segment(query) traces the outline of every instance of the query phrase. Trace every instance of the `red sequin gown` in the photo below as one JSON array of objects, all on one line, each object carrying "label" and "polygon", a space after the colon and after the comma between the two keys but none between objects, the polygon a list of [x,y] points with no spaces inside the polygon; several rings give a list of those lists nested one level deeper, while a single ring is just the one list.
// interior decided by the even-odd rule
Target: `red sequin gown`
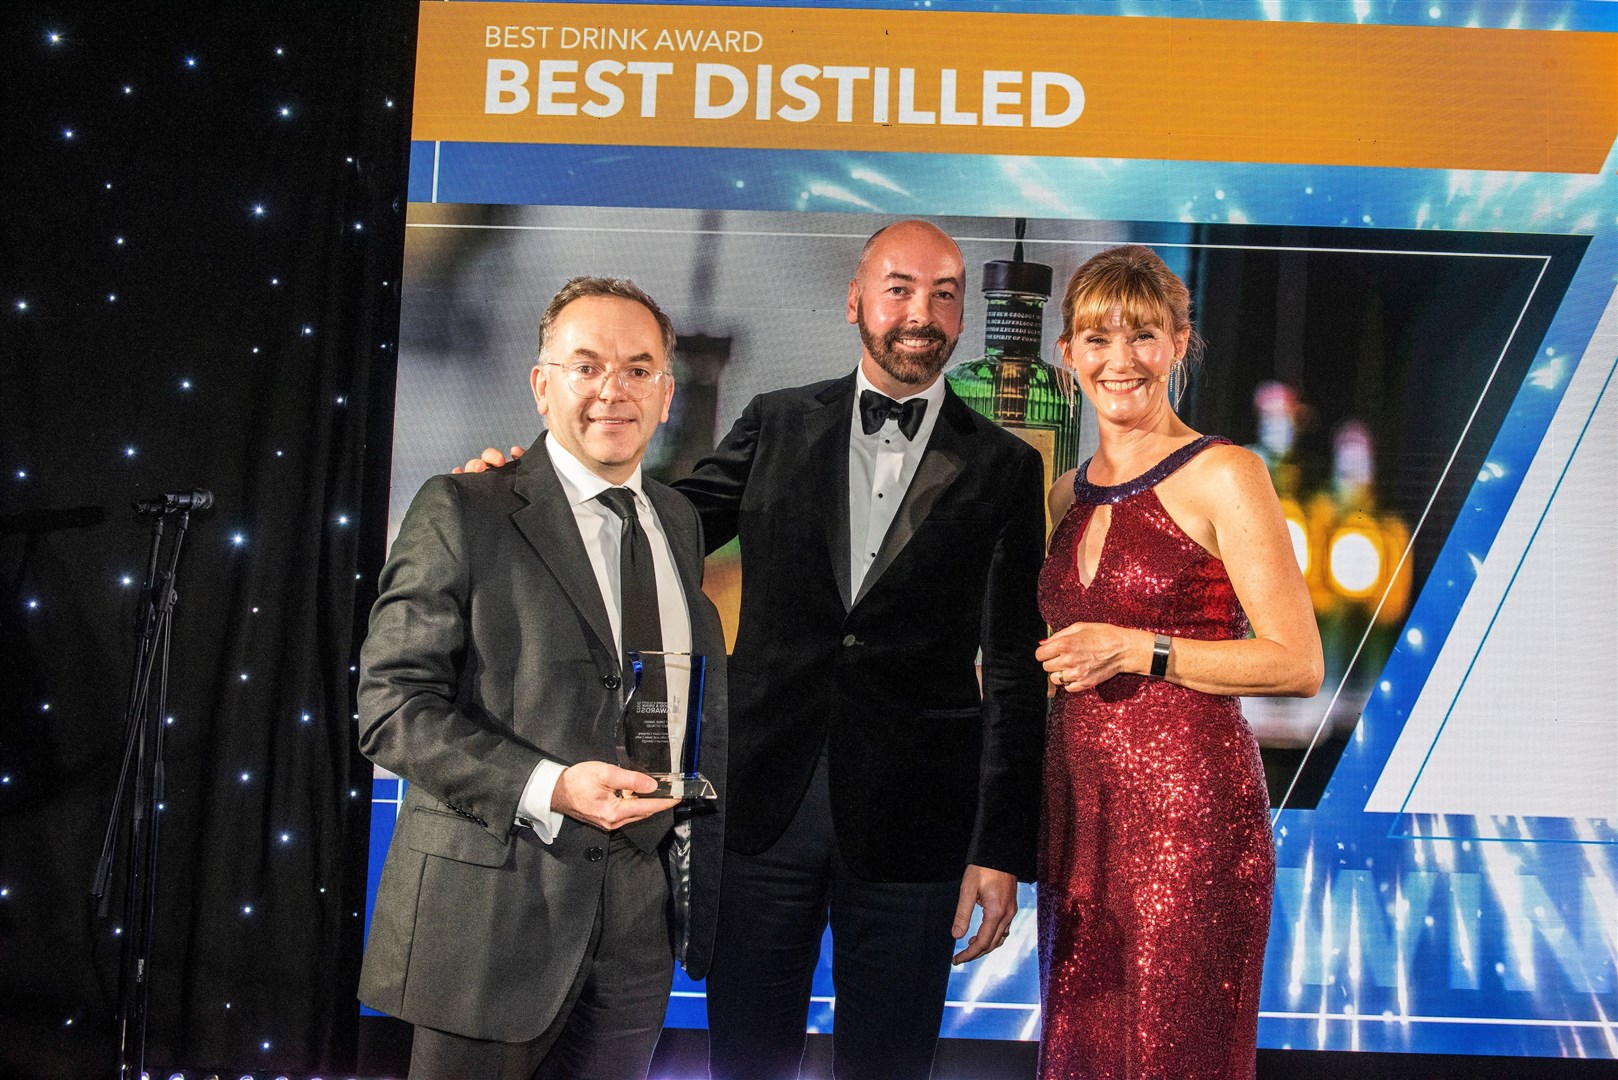
[{"label": "red sequin gown", "polygon": [[[1085,692],[1056,694],[1049,718],[1044,776],[1038,898],[1043,1014],[1041,1078],[1228,1080],[1254,1077],[1257,1010],[1276,860],[1261,759],[1237,700],[1125,673]],[[1103,622],[1195,639],[1240,639],[1249,628],[1222,563],[1181,531],[1158,502],[1155,485],[1219,438],[1203,437],[1173,454],[1136,481],[1113,487],[1091,486],[1080,468],[1076,502],[1055,531],[1038,589],[1043,614],[1054,630],[1078,621]],[[1096,505],[1110,503],[1112,516],[1094,578],[1086,588],[1078,571],[1079,544]]]}]

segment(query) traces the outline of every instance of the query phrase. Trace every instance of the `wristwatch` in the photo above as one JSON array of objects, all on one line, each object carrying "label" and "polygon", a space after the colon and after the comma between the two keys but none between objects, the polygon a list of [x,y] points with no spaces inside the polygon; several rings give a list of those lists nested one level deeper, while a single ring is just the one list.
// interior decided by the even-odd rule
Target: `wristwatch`
[{"label": "wristwatch", "polygon": [[1172,640],[1168,635],[1157,633],[1154,638],[1151,667],[1149,673],[1152,678],[1163,679],[1166,675]]}]

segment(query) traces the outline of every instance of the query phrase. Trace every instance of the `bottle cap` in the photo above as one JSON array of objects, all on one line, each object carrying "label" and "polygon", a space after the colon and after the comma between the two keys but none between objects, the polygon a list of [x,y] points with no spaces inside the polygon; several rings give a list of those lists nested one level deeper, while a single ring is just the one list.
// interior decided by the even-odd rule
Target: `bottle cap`
[{"label": "bottle cap", "polygon": [[1053,269],[1047,265],[1016,260],[991,260],[983,264],[982,290],[985,294],[997,292],[1008,292],[1038,295],[1048,299],[1052,294]]}]

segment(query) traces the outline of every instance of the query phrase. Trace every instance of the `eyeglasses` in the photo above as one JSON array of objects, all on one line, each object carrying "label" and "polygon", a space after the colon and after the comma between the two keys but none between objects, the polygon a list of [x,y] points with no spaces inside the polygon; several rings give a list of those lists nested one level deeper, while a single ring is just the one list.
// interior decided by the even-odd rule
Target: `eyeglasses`
[{"label": "eyeglasses", "polygon": [[568,364],[541,361],[544,366],[562,367],[566,384],[572,392],[582,397],[599,396],[609,375],[614,378],[620,391],[629,398],[636,400],[645,399],[672,377],[670,372],[641,365],[633,365],[611,371],[599,365],[590,363]]}]

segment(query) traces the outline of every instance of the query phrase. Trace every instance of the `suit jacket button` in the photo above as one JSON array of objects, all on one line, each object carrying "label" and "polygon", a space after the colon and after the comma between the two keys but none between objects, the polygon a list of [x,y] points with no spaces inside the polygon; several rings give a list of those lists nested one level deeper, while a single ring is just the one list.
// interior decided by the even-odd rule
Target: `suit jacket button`
[{"label": "suit jacket button", "polygon": [[858,643],[856,636],[852,634],[847,634],[842,640],[842,645],[845,647],[852,647]]},{"label": "suit jacket button", "polygon": [[598,846],[591,846],[586,851],[586,857],[589,862],[600,862],[604,857],[604,852],[602,848]]},{"label": "suit jacket button", "polygon": [[622,684],[619,676],[615,674],[608,674],[603,676],[601,680],[602,684],[606,689],[613,690],[617,689]]}]

